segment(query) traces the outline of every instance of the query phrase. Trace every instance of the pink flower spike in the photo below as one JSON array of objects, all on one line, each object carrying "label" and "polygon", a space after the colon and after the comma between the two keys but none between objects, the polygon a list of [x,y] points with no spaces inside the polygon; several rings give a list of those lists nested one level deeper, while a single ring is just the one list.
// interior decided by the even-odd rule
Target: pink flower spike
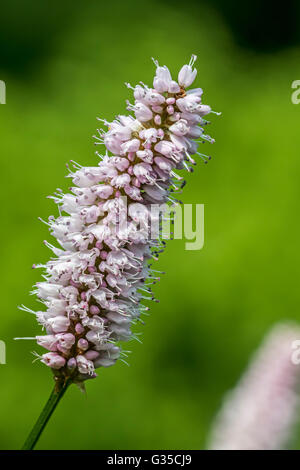
[{"label": "pink flower spike", "polygon": [[134,87],[127,85],[133,92],[133,104],[127,102],[128,115],[118,115],[112,122],[102,121],[107,128],[97,130],[97,144],[103,145],[103,150],[98,152],[96,166],[82,166],[74,162],[68,167],[72,185],[66,193],[58,189],[52,198],[59,208],[58,216],[49,218],[47,225],[59,248],[47,242],[45,244],[54,254],[44,266],[45,273],[43,282],[38,282],[33,291],[44,306],[44,311],[35,312],[38,323],[45,329],[45,334],[36,337],[37,344],[49,351],[38,358],[51,368],[57,383],[62,384],[73,382],[77,384],[96,377],[95,369],[99,367],[109,367],[119,359],[124,360],[120,344],[137,337],[131,330],[141,315],[149,309],[143,302],[156,301],[150,286],[160,278],[150,264],[165,248],[160,227],[157,239],[151,238],[148,222],[150,218],[152,204],[180,204],[176,194],[181,193],[183,176],[178,173],[186,170],[191,172],[195,162],[191,155],[199,155],[205,162],[210,158],[199,152],[197,139],[200,135],[202,141],[214,142],[199,126],[206,121],[201,118],[212,110],[202,102],[202,89],[186,90],[196,76],[196,70],[192,68],[196,57],[192,56],[191,62],[180,70],[177,82],[173,80],[168,67],[159,65],[155,60],[156,71],[152,87],[141,83]]},{"label": "pink flower spike", "polygon": [[[210,443],[210,448],[216,450],[271,450],[282,449],[286,446],[295,425],[299,420],[300,401],[298,388],[300,383],[299,354],[299,347],[300,329],[298,325],[278,324],[269,333],[236,387],[225,396],[224,402],[213,427]],[[294,345],[297,349],[294,360],[293,351]]]}]

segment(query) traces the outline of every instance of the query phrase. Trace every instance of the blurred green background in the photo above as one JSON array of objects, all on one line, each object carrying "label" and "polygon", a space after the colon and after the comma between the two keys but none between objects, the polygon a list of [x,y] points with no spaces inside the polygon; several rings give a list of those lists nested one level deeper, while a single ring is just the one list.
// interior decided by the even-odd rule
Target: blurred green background
[{"label": "blurred green background", "polygon": [[221,117],[213,116],[210,131],[217,143],[209,149],[214,157],[208,165],[198,165],[195,173],[189,176],[183,197],[185,203],[205,203],[205,245],[202,251],[185,251],[184,241],[171,241],[158,264],[166,273],[155,291],[161,303],[153,305],[145,326],[141,327],[143,344],[132,342],[124,346],[132,351],[129,368],[120,361],[114,367],[99,370],[99,377],[87,384],[87,397],[74,387],[69,390],[53,416],[37,447],[45,449],[205,449],[212,420],[226,391],[234,385],[247,364],[249,356],[272,324],[281,319],[299,319],[299,201],[300,143],[299,120],[300,107],[291,103],[291,81],[300,79],[299,12],[294,1],[287,1],[279,16],[263,2],[223,2],[215,0],[209,4],[188,0],[183,3],[171,1],[124,2],[34,1],[11,1],[1,6],[0,79],[6,80],[8,104],[0,106],[1,141],[1,283],[2,289],[0,337],[7,344],[7,365],[0,365],[0,449],[20,448],[53,387],[50,370],[39,363],[32,364],[32,350],[41,350],[32,342],[14,342],[13,337],[37,335],[41,331],[32,315],[16,310],[20,303],[36,309],[36,301],[28,293],[42,273],[31,270],[32,263],[46,261],[50,254],[41,241],[50,238],[46,227],[36,218],[56,214],[54,204],[46,197],[58,187],[67,188],[65,162],[72,158],[85,165],[96,164],[92,135],[97,126],[96,115],[110,119],[125,110],[125,100],[130,97],[124,81],[151,83],[154,72],[151,56],[169,66],[174,75],[193,53],[198,55],[196,84],[204,89],[204,101],[223,113]]}]

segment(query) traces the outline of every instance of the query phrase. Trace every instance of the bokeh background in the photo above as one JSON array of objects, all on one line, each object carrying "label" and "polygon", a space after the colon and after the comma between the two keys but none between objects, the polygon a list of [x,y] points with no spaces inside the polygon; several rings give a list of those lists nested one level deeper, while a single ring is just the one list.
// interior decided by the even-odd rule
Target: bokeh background
[{"label": "bokeh background", "polygon": [[[8,104],[0,106],[1,198],[1,309],[0,338],[7,344],[7,365],[0,365],[0,449],[15,449],[21,446],[52,388],[51,372],[42,364],[33,364],[31,351],[40,350],[33,342],[12,341],[15,336],[33,336],[41,332],[32,315],[16,310],[20,303],[36,309],[37,304],[29,292],[41,273],[30,269],[33,263],[46,261],[50,253],[41,241],[49,236],[46,226],[36,219],[56,213],[54,204],[46,197],[58,187],[67,188],[65,162],[72,159],[88,165],[99,161],[94,154],[92,134],[97,126],[96,115],[110,119],[125,110],[125,100],[131,97],[123,82],[151,82],[154,71],[152,55],[176,73],[193,52],[198,55],[197,86],[204,88],[204,100],[223,115],[213,117],[210,131],[217,143],[210,148],[213,158],[209,165],[199,165],[185,187],[184,203],[205,203],[205,245],[202,251],[185,251],[184,241],[171,241],[158,266],[167,273],[155,290],[160,303],[153,305],[145,327],[141,327],[143,344],[132,342],[125,346],[132,351],[129,368],[120,361],[112,368],[100,370],[98,379],[87,383],[87,396],[74,387],[69,390],[53,416],[37,447],[42,449],[202,449],[206,446],[211,424],[225,392],[235,384],[248,362],[249,357],[271,325],[282,319],[300,320],[299,255],[300,139],[299,124],[300,106],[291,103],[291,82],[300,78],[299,2],[286,0],[278,12],[274,3],[255,1],[240,2],[215,0],[211,2],[162,0],[102,2],[11,0],[1,5],[0,55],[0,79],[6,80]],[[295,436],[292,448],[300,448],[300,440]]]}]

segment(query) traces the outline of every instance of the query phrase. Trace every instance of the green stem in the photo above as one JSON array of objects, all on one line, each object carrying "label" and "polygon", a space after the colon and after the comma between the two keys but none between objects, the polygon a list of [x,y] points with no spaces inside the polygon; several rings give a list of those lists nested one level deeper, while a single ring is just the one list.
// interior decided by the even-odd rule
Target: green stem
[{"label": "green stem", "polygon": [[27,438],[21,450],[32,450],[37,442],[50,418],[56,407],[66,391],[71,382],[70,380],[59,386],[56,384],[48,400],[39,417]]}]

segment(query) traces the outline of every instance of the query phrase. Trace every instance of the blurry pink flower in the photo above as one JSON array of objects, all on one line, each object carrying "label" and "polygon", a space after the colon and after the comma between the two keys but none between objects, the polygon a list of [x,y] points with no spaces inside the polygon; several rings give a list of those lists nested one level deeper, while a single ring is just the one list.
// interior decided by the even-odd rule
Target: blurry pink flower
[{"label": "blurry pink flower", "polygon": [[209,447],[214,450],[262,450],[281,449],[286,445],[298,418],[300,400],[297,388],[300,377],[300,365],[296,365],[292,358],[293,341],[300,339],[300,330],[299,326],[280,324],[275,326],[267,336],[263,344],[254,357],[249,367],[234,390],[229,392],[225,398],[223,406],[216,419],[212,432]]}]

